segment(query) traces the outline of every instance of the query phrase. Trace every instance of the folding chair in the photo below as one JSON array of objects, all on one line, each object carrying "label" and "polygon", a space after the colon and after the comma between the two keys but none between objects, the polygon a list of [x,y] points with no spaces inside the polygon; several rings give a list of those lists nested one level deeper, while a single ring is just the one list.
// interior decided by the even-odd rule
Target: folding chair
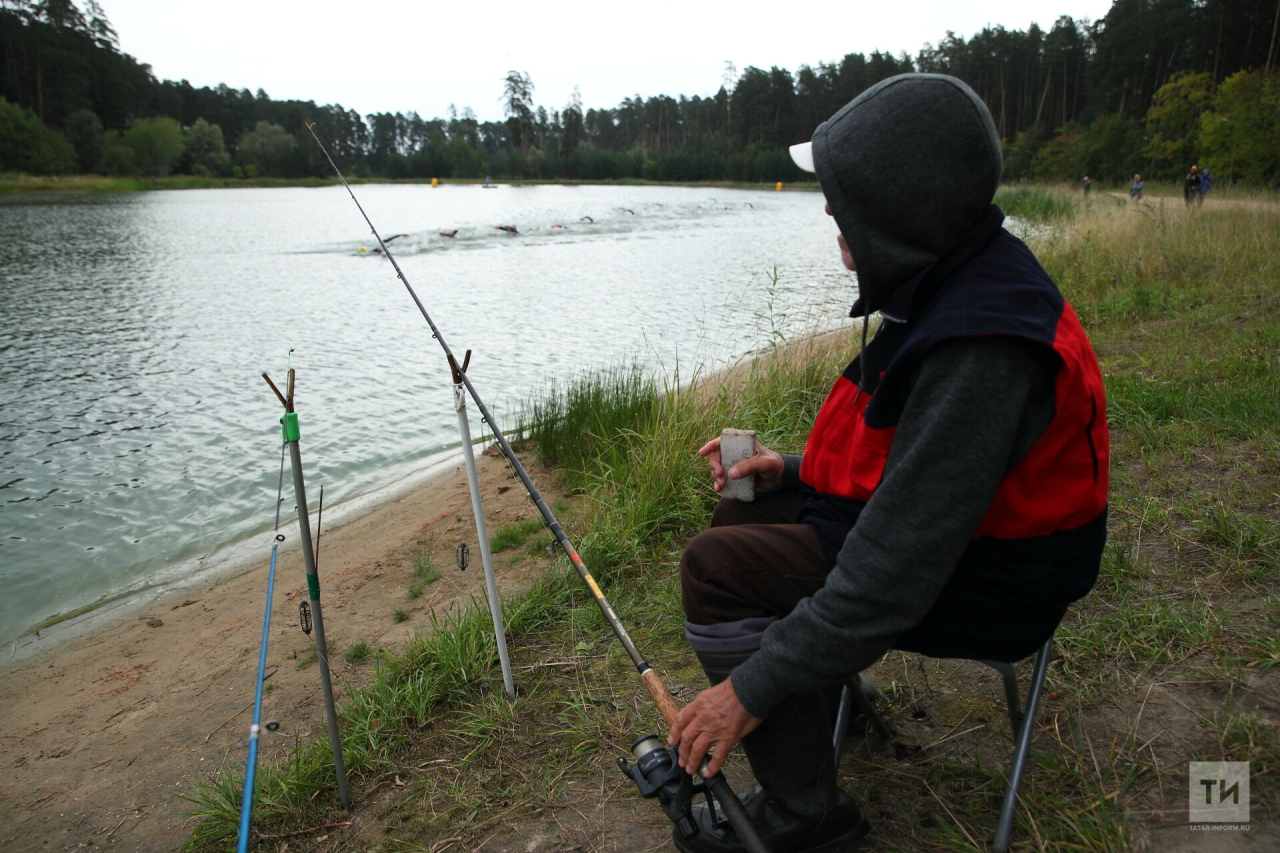
[{"label": "folding chair", "polygon": [[[1052,634],[1038,652],[1028,692],[1025,710],[1021,705],[1018,682],[1011,662],[975,659],[997,671],[1003,679],[1008,715],[1015,738],[1012,766],[1004,796],[994,842],[991,848],[992,853],[1007,853],[1019,788],[1023,777],[1034,726],[1034,720],[1042,694],[1049,661],[1052,653],[1053,639]],[[887,739],[893,732],[874,707],[872,696],[883,695],[860,674],[843,688],[834,728],[833,747],[837,767],[840,760],[843,742],[854,706],[863,714],[882,739]]]}]

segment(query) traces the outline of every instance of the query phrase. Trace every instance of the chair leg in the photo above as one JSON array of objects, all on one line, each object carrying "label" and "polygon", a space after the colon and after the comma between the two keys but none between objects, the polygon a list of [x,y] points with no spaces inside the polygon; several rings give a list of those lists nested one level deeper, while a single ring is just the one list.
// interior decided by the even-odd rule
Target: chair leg
[{"label": "chair leg", "polygon": [[[842,755],[843,743],[855,707],[870,723],[882,739],[892,738],[893,731],[876,709],[873,702],[867,695],[867,686],[871,683],[858,673],[852,681],[843,686],[836,717],[833,727],[833,753],[835,762],[838,767]],[[871,685],[871,689],[879,693],[878,689]]]},{"label": "chair leg", "polygon": [[833,726],[833,753],[835,765],[838,769],[841,759],[844,739],[852,713],[852,697],[849,685],[845,684],[842,689],[835,722]]},{"label": "chair leg", "polygon": [[868,693],[872,691],[882,699],[884,698],[876,686],[859,673],[857,677],[856,689],[851,691],[853,702],[861,713],[866,717],[881,739],[887,740],[892,738],[893,730],[878,712]]},{"label": "chair leg", "polygon": [[1016,735],[1021,725],[1023,714],[1020,701],[1019,689],[1016,674],[1012,665],[1008,662],[981,659],[977,662],[984,664],[997,671],[1002,678],[1005,693],[1007,712],[1011,726],[1011,731]]},{"label": "chair leg", "polygon": [[[1053,639],[1051,635],[1038,654],[1029,690],[1025,711],[1021,715],[1020,725],[1015,727],[1015,746],[1009,779],[1003,801],[992,853],[1006,853],[1009,844],[1019,789],[1024,772],[1039,702],[1042,694],[1049,661],[1052,653]],[[1010,716],[1013,717],[1017,693],[1015,684],[1014,699],[1010,704]]]}]

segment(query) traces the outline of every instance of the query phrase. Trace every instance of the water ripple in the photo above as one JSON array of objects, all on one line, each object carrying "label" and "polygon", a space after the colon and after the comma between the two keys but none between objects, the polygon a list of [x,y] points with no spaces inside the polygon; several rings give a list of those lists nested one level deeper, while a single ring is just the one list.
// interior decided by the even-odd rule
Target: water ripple
[{"label": "water ripple", "polygon": [[[428,456],[457,442],[447,367],[435,342],[341,188],[2,197],[0,203],[0,551],[7,594],[0,599],[0,643],[52,615],[175,577],[201,558],[270,525],[279,460],[279,405],[258,375],[263,369],[282,380],[286,353],[293,347],[307,481],[326,485],[326,500],[350,499],[406,474]],[[852,279],[839,271],[832,227],[817,195],[675,188],[535,187],[481,191],[476,187],[361,186],[361,202],[386,233],[405,233],[390,248],[455,350],[473,349],[471,377],[499,419],[509,421],[529,392],[591,368],[634,356],[688,369],[722,363],[760,345],[772,324],[801,329],[815,316],[842,319],[853,296]],[[776,287],[767,276],[776,264],[784,269]],[[517,236],[494,228],[516,224]]]}]

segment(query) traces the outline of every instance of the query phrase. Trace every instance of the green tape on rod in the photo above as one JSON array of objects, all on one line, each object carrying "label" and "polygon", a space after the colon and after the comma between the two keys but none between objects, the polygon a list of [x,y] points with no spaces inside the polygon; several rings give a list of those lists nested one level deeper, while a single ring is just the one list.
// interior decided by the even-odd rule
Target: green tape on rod
[{"label": "green tape on rod", "polygon": [[296,413],[291,412],[285,414],[281,420],[283,437],[286,442],[297,442],[300,437],[299,427]]},{"label": "green tape on rod", "polygon": [[307,574],[307,581],[309,596],[312,601],[319,601],[320,595],[320,586],[317,574]]}]

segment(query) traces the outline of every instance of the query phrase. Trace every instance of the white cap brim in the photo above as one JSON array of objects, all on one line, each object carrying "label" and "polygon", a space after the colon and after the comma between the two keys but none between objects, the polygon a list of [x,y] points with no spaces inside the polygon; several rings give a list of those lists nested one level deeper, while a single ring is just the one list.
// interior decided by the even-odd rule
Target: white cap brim
[{"label": "white cap brim", "polygon": [[814,163],[812,147],[812,142],[806,142],[790,146],[790,156],[798,167],[807,172],[816,173],[816,169]]}]

